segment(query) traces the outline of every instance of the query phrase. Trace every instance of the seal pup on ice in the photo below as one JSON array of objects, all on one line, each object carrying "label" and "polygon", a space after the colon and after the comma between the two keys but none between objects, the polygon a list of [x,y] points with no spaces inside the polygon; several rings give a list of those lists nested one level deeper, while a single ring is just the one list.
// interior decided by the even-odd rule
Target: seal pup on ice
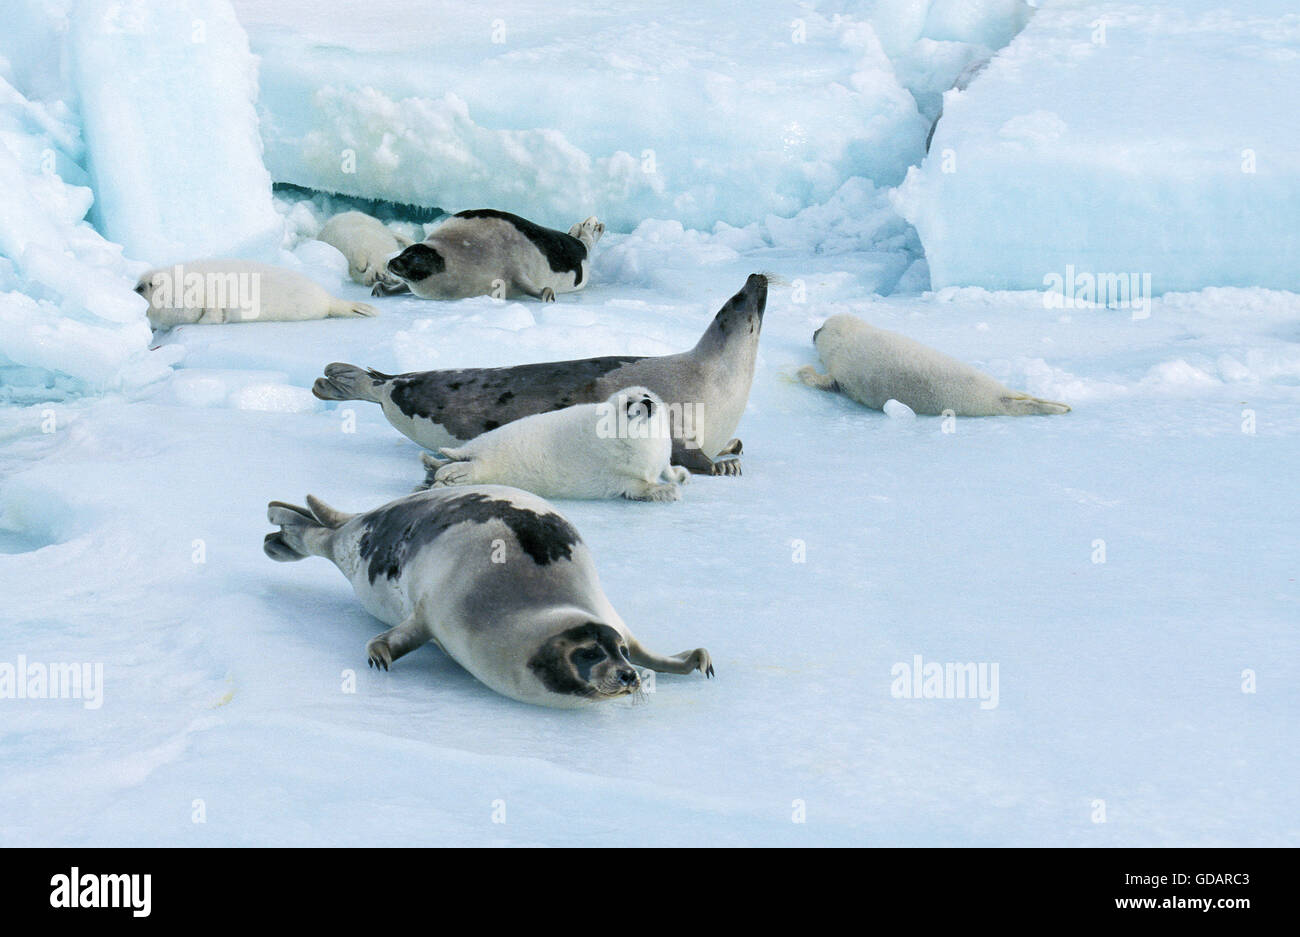
[{"label": "seal pup on ice", "polygon": [[387,260],[413,243],[410,239],[391,230],[378,219],[359,211],[349,211],[332,216],[322,227],[317,239],[333,246],[343,254],[348,262],[349,276],[354,282],[371,287],[378,281],[387,281]]},{"label": "seal pup on ice", "polygon": [[411,245],[388,262],[388,274],[398,285],[380,280],[371,292],[378,297],[408,291],[424,299],[452,300],[487,294],[502,299],[526,296],[552,303],[557,293],[581,290],[588,282],[589,258],[606,227],[594,216],[572,226],[568,233],[546,228],[511,213],[490,209],[460,211],[431,232],[423,242]]},{"label": "seal pup on ice", "polygon": [[341,318],[374,316],[377,311],[370,305],[337,298],[302,274],[266,264],[236,259],[214,259],[189,262],[151,270],[140,276],[134,291],[149,301],[147,316],[151,326],[159,331],[183,324],[212,324],[255,321],[300,321],[337,317]]},{"label": "seal pup on ice", "polygon": [[797,374],[804,384],[824,390],[838,391],[868,407],[879,410],[891,399],[899,400],[917,414],[940,415],[947,409],[960,416],[1033,415],[1063,414],[1071,411],[1068,405],[1038,398],[1007,388],[987,374],[898,333],[876,328],[853,315],[839,314],[829,318],[814,334],[813,342],[829,374],[819,374],[813,366],[802,366]]},{"label": "seal pup on ice", "polygon": [[501,486],[438,488],[406,496],[363,514],[345,514],[308,495],[306,508],[275,501],[268,504],[268,520],[281,529],[264,537],[264,551],[274,560],[286,562],[317,555],[331,560],[348,578],[365,609],[391,627],[366,645],[369,665],[387,670],[396,660],[431,640],[482,683],[515,700],[544,706],[573,707],[635,693],[642,683],[634,665],[669,673],[714,672],[708,651],[700,647],[668,658],[646,650],[629,631],[604,594],[589,552],[574,527],[546,501],[530,493]]},{"label": "seal pup on ice", "polygon": [[524,489],[546,498],[595,499],[620,497],[641,501],[675,501],[681,498],[679,485],[690,477],[686,469],[670,465],[672,443],[667,414],[659,397],[645,387],[630,387],[618,391],[602,403],[577,405],[524,417],[481,435],[461,446],[441,449],[442,458],[426,453],[421,457],[428,473],[423,488],[475,484],[502,484]]},{"label": "seal pup on ice", "polygon": [[768,276],[752,273],[741,290],[725,303],[695,346],[687,352],[662,356],[612,356],[492,368],[471,368],[390,375],[344,363],[331,363],[313,384],[313,395],[324,400],[363,400],[379,403],[391,424],[408,437],[431,451],[455,445],[523,417],[579,404],[603,401],[620,388],[636,385],[647,387],[660,397],[668,411],[672,436],[672,463],[697,474],[740,475],[741,440],[731,437],[746,407],[753,380],[758,343],[768,292]]}]

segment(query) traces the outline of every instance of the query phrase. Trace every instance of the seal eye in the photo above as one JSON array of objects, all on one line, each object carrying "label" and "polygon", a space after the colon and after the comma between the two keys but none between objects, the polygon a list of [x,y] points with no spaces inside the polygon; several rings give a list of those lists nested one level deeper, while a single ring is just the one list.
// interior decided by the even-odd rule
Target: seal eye
[{"label": "seal eye", "polygon": [[599,646],[585,648],[579,652],[579,656],[582,660],[593,663],[602,660],[605,656],[605,652]]}]

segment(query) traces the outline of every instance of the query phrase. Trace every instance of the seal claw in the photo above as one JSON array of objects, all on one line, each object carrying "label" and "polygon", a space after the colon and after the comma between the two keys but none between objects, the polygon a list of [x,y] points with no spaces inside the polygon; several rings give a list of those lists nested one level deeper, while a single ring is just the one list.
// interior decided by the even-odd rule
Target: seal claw
[{"label": "seal claw", "polygon": [[367,646],[368,665],[377,669],[388,671],[393,660],[390,648],[387,643],[379,638],[375,638]]}]

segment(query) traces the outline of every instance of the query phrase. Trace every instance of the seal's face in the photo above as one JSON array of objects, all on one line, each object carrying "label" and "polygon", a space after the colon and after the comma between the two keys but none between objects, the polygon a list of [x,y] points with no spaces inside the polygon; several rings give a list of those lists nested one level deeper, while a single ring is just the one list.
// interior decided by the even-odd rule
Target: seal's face
[{"label": "seal's face", "polygon": [[836,347],[850,334],[847,330],[851,328],[856,320],[852,317],[844,314],[838,314],[827,319],[813,334],[813,345],[823,356],[828,349]]},{"label": "seal's face", "polygon": [[145,298],[153,309],[153,294],[155,285],[150,274],[145,274],[139,278],[133,292]]},{"label": "seal's face", "polygon": [[626,416],[627,436],[631,439],[671,439],[671,422],[669,410],[658,396],[647,388],[639,386],[622,389],[610,398],[610,405],[614,407],[622,407]]},{"label": "seal's face", "polygon": [[648,391],[643,390],[625,397],[628,420],[652,419],[658,409],[655,401]]},{"label": "seal's face", "polygon": [[662,418],[664,409],[661,399],[649,389],[642,386],[634,386],[620,390],[610,397],[606,404],[612,407],[622,407],[630,425],[643,422],[651,424]]},{"label": "seal's face", "polygon": [[389,274],[409,283],[419,283],[446,270],[446,263],[441,254],[429,244],[421,243],[409,246],[388,262],[387,269]]},{"label": "seal's face", "polygon": [[753,274],[748,277],[745,286],[726,303],[718,312],[711,327],[729,339],[743,336],[755,342],[762,324],[768,290],[768,277],[763,274]]},{"label": "seal's face", "polygon": [[608,625],[592,622],[568,628],[545,641],[528,661],[528,669],[542,684],[548,692],[591,701],[610,699],[631,694],[640,689],[640,676],[628,658],[628,650],[623,635]]}]

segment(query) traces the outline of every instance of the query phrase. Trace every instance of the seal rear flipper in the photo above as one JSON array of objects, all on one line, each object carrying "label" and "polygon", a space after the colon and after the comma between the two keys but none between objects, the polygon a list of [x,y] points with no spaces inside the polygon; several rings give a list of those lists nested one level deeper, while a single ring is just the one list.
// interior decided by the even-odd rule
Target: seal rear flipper
[{"label": "seal rear flipper", "polygon": [[325,376],[314,381],[312,392],[315,397],[325,400],[361,400],[373,402],[381,402],[379,387],[393,377],[374,370],[361,368],[350,364],[336,362],[325,367]]},{"label": "seal rear flipper", "polygon": [[279,562],[292,562],[305,558],[307,554],[301,553],[289,545],[286,540],[283,532],[274,532],[266,535],[264,539],[264,552],[272,559]]},{"label": "seal rear flipper", "polygon": [[1027,415],[1052,415],[1068,413],[1072,410],[1068,405],[1033,397],[1026,394],[1015,394],[1001,397],[1001,401],[1006,409],[1007,414],[1016,416]]},{"label": "seal rear flipper", "polygon": [[[291,562],[313,555],[328,556],[329,537],[335,526],[323,523],[311,509],[274,501],[268,504],[268,522],[281,527],[280,531],[267,534],[264,540],[264,551],[271,559],[281,562]],[[314,500],[309,495],[309,503]]]},{"label": "seal rear flipper", "polygon": [[342,526],[356,515],[334,509],[313,495],[308,494],[306,500],[315,520],[325,527],[336,529]]},{"label": "seal rear flipper", "polygon": [[336,300],[330,311],[330,317],[372,317],[379,313],[374,307],[364,303],[341,300]]}]

